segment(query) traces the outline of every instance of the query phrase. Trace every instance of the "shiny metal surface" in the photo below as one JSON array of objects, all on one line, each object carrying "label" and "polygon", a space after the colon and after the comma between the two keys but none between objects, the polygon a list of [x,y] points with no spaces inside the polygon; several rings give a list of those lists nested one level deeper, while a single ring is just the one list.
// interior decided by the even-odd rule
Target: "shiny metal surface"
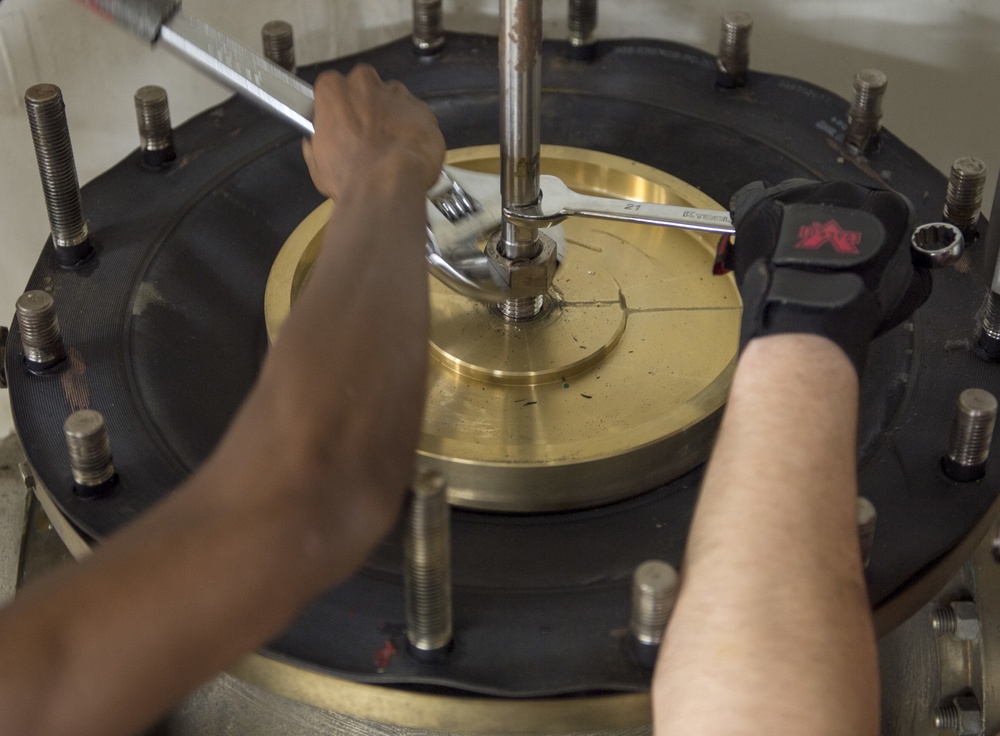
[{"label": "shiny metal surface", "polygon": [[863,154],[867,153],[877,144],[882,121],[882,100],[887,87],[887,77],[882,71],[875,69],[863,69],[856,74],[853,85],[854,93],[848,115],[846,137],[847,143]]},{"label": "shiny metal surface", "polygon": [[723,14],[721,19],[719,51],[717,58],[719,85],[726,88],[740,87],[745,85],[749,62],[749,43],[753,25],[751,14],[741,11],[728,11]]},{"label": "shiny metal surface", "polygon": [[415,51],[421,55],[431,55],[437,53],[443,48],[445,40],[442,17],[442,0],[412,0],[413,25],[412,40]]},{"label": "shiny metal surface", "polygon": [[634,573],[632,587],[632,609],[630,623],[632,635],[638,642],[648,645],[656,645],[660,644],[677,597],[680,582],[678,572],[669,564],[659,560],[648,560],[637,567]]},{"label": "shiny metal surface", "polygon": [[263,53],[266,58],[287,71],[295,73],[296,64],[293,27],[288,22],[280,20],[273,20],[265,23],[261,30]]},{"label": "shiny metal surface", "polygon": [[134,96],[135,108],[139,134],[141,155],[145,164],[155,167],[166,163],[176,158],[167,92],[161,86],[147,85],[138,89]]},{"label": "shiny metal surface", "polygon": [[957,402],[947,448],[947,460],[964,470],[984,467],[987,460],[995,426],[998,404],[996,399],[990,392],[977,388],[971,388],[961,392]]},{"label": "shiny metal surface", "polygon": [[916,228],[911,237],[911,249],[914,263],[927,268],[942,268],[953,264],[961,257],[965,247],[965,239],[960,228],[953,224],[941,222],[942,223],[927,223]]},{"label": "shiny metal surface", "polygon": [[47,292],[40,290],[30,290],[18,297],[15,307],[18,324],[22,337],[26,361],[39,367],[53,365],[65,359],[66,353],[60,330],[53,297]]},{"label": "shiny metal surface", "polygon": [[572,216],[673,227],[692,230],[721,233],[731,233],[735,232],[729,212],[721,209],[707,209],[584,195],[570,189],[557,177],[547,175],[540,177],[541,198],[537,205],[522,208],[514,207],[505,210],[505,217],[510,221],[544,227],[557,224]]},{"label": "shiny metal surface", "polygon": [[[705,459],[728,390],[738,338],[741,304],[732,277],[711,277],[715,240],[705,233],[575,218],[564,223],[568,253],[553,282],[553,306],[539,320],[507,325],[488,305],[470,300],[436,283],[431,283],[431,360],[424,428],[418,450],[424,462],[448,476],[450,502],[461,506],[508,511],[533,511],[586,507],[644,492],[686,472]],[[692,187],[650,167],[606,154],[563,147],[543,147],[542,169],[589,193],[703,208],[718,206]],[[329,214],[328,205],[313,213],[289,239],[272,267],[265,299],[265,316],[272,341],[321,246],[320,232]],[[499,165],[497,147],[477,147],[449,152],[449,163],[495,174]]]},{"label": "shiny metal surface", "polygon": [[978,222],[982,203],[987,174],[986,163],[977,157],[967,156],[955,160],[950,171],[944,211],[945,219],[965,231],[974,230]]},{"label": "shiny metal surface", "polygon": [[409,644],[420,652],[435,652],[442,650],[450,644],[453,632],[451,586],[450,508],[447,502],[447,487],[445,479],[439,472],[420,470],[416,473],[406,514],[404,542],[404,592],[406,603],[406,633]]},{"label": "shiny metal surface", "polygon": [[84,409],[73,412],[64,422],[64,430],[73,478],[77,485],[87,488],[95,488],[111,480],[115,472],[109,435],[104,418],[98,410]]}]

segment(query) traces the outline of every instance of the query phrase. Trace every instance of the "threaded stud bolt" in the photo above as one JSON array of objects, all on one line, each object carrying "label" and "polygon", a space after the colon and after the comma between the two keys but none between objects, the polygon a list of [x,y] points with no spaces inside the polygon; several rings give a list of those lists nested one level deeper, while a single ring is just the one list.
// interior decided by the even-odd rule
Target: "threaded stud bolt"
[{"label": "threaded stud bolt", "polygon": [[594,58],[596,50],[597,0],[569,0],[569,7],[568,21],[570,52],[571,57],[578,60],[588,60]]},{"label": "threaded stud bolt", "polygon": [[977,480],[983,477],[993,435],[997,410],[997,400],[990,392],[972,387],[963,391],[958,398],[954,415],[946,453],[942,460],[942,467],[946,475],[953,480],[960,482],[967,482]]},{"label": "threaded stud bolt", "polygon": [[630,626],[633,643],[633,649],[640,663],[649,668],[654,667],[658,650],[663,638],[664,632],[675,603],[679,587],[679,577],[675,569],[668,563],[658,560],[650,560],[640,564],[633,573],[632,592],[632,604]]},{"label": "threaded stud bolt", "polygon": [[279,20],[274,20],[265,24],[262,28],[262,40],[264,56],[277,65],[290,72],[294,72],[296,68],[293,27],[289,23]]},{"label": "threaded stud bolt", "polygon": [[749,44],[753,23],[751,14],[740,11],[730,11],[723,14],[721,19],[719,51],[717,58],[717,86],[727,89],[739,88],[746,85],[749,65]]},{"label": "threaded stud bolt", "polygon": [[445,42],[442,14],[442,0],[413,0],[412,4],[413,22],[412,42],[414,51],[421,56],[431,56],[440,52]]},{"label": "threaded stud bolt", "polygon": [[869,567],[873,547],[877,517],[877,512],[870,500],[864,497],[857,497],[857,522],[862,561],[865,569]]},{"label": "threaded stud bolt", "polygon": [[134,95],[134,99],[140,142],[140,154],[143,164],[152,169],[160,169],[176,159],[176,154],[170,117],[168,97],[166,92],[161,86],[150,85],[139,88]]},{"label": "threaded stud bolt", "polygon": [[436,471],[419,470],[414,480],[404,535],[404,581],[407,634],[411,652],[419,658],[435,658],[447,650],[453,637],[451,587],[450,511],[447,499],[447,489],[444,477]]},{"label": "threaded stud bolt", "polygon": [[53,297],[49,293],[39,290],[24,292],[16,301],[15,309],[26,363],[29,370],[38,373],[46,371],[60,365],[67,357],[59,326]]},{"label": "threaded stud bolt", "polygon": [[96,410],[87,409],[74,412],[64,422],[64,431],[76,493],[82,497],[98,496],[115,477],[109,434],[102,414]]},{"label": "threaded stud bolt", "polygon": [[53,244],[60,265],[69,267],[79,264],[92,253],[88,226],[83,214],[82,200],[62,94],[60,88],[51,84],[39,84],[28,89],[25,95],[25,103],[50,224]]},{"label": "threaded stud bolt", "polygon": [[961,229],[967,240],[971,240],[976,234],[983,198],[987,172],[986,164],[982,160],[969,156],[957,159],[951,167],[944,210],[944,219]]},{"label": "threaded stud bolt", "polygon": [[882,100],[887,87],[887,77],[882,71],[875,69],[863,69],[856,74],[853,85],[854,93],[848,116],[846,138],[847,143],[859,153],[866,154],[876,151],[879,141],[882,117]]}]

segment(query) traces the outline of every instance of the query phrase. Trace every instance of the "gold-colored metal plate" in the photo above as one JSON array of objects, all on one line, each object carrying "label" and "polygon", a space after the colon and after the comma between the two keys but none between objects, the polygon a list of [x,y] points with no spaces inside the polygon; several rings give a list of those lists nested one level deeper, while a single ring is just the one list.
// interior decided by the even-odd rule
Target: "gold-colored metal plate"
[{"label": "gold-colored metal plate", "polygon": [[[537,321],[508,324],[488,306],[459,295],[432,279],[430,370],[423,432],[418,450],[425,463],[443,470],[449,480],[451,502],[461,506],[502,511],[544,511],[592,506],[641,493],[682,475],[706,459],[730,383],[738,341],[741,303],[733,278],[712,276],[716,236],[661,227],[572,218],[564,222],[568,253],[553,282],[551,308]],[[720,208],[718,204],[690,185],[656,169],[607,154],[567,147],[543,146],[542,172],[556,175],[581,193],[679,205]],[[265,298],[268,333],[273,339],[320,248],[322,229],[333,206],[329,202],[312,213],[291,236],[273,265]],[[449,163],[478,171],[499,172],[499,147],[485,146],[450,151]]]}]

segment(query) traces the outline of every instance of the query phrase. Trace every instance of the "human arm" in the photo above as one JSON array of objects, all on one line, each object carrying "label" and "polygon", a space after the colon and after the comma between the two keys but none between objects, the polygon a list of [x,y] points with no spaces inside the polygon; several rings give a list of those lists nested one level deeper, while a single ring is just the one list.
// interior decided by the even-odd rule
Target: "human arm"
[{"label": "human arm", "polygon": [[215,452],[181,488],[101,546],[79,566],[62,569],[26,590],[0,613],[0,734],[133,734],[206,678],[274,635],[317,593],[349,576],[396,519],[412,468],[425,388],[427,316],[426,268],[423,255],[426,190],[439,172],[445,146],[431,112],[395,84],[382,85],[371,69],[359,68],[346,77],[322,76],[316,87],[316,135],[305,151],[317,187],[337,200],[313,274],[262,367],[261,376]]}]

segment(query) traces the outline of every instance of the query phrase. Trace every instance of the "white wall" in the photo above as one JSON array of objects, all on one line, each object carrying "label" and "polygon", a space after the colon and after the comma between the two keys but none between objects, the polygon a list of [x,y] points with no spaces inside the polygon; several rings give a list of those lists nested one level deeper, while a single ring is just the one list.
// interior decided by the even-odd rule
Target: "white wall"
[{"label": "white wall", "polygon": [[[603,37],[650,36],[680,41],[714,52],[717,45],[718,17],[723,10],[743,9],[755,17],[751,63],[754,68],[797,76],[849,96],[854,72],[863,67],[878,67],[890,76],[885,106],[885,125],[944,172],[955,158],[966,154],[982,157],[990,167],[987,211],[1000,163],[1000,138],[993,129],[1000,114],[997,74],[1000,64],[1000,2],[987,0],[606,0],[600,6],[600,32]],[[15,298],[21,291],[49,231],[22,100],[25,88],[40,82],[52,82],[63,88],[82,183],[113,165],[138,144],[131,95],[143,84],[160,84],[169,91],[173,121],[177,124],[228,95],[224,90],[194,73],[164,51],[150,51],[146,44],[95,18],[70,0],[1,0],[0,5],[0,293],[0,324],[9,324]],[[408,34],[410,3],[406,0],[186,0],[184,7],[253,47],[259,46],[259,29],[266,21],[280,17],[295,25],[299,63],[310,63],[357,51]],[[445,0],[446,26],[454,30],[495,32],[498,0]],[[548,0],[545,6],[547,35],[565,35],[566,0]],[[6,393],[0,395],[0,435],[11,427]]]}]

